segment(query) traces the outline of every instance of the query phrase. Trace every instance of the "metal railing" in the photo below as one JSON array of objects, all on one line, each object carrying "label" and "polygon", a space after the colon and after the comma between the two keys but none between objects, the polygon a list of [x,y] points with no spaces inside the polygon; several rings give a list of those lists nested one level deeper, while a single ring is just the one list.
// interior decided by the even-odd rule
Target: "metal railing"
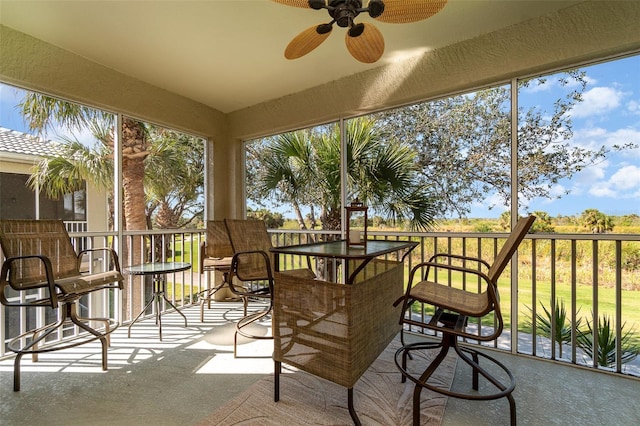
[{"label": "metal railing", "polygon": [[[632,313],[637,312],[640,301],[640,235],[614,234],[529,234],[519,248],[516,267],[507,267],[499,282],[502,309],[506,326],[501,338],[491,345],[494,349],[617,373],[640,377],[640,359],[628,361],[629,348],[640,347],[640,324],[634,322]],[[205,235],[205,230],[126,231],[124,244],[127,252],[119,254],[122,268],[148,260],[189,262],[193,267],[188,271],[168,275],[167,280],[167,295],[177,307],[186,307],[198,302],[198,293],[206,287],[206,277],[199,272],[199,246]],[[437,252],[463,254],[482,258],[491,263],[506,238],[507,233],[468,233],[438,232],[422,233],[369,231],[369,238],[419,241],[418,245],[405,262],[405,282],[411,268]],[[140,278],[125,274],[125,290],[109,296],[85,301],[88,314],[107,313],[125,324],[139,313],[151,291],[151,286]],[[340,238],[340,232],[285,230],[270,230],[275,246],[290,245]],[[0,306],[0,337],[3,342],[25,330],[28,316],[31,327],[34,318],[25,312],[9,313],[7,308]],[[115,234],[86,232],[71,235],[75,245],[97,247],[113,244]],[[305,268],[307,260],[292,258],[281,260],[284,265]],[[553,330],[563,330],[563,335],[553,343],[545,329],[545,322]],[[100,268],[102,259],[92,259],[91,268]],[[565,320],[551,313],[566,311]],[[606,331],[611,333],[609,342],[602,339]],[[0,356],[6,356],[5,345],[0,346]],[[70,331],[63,338],[73,337],[78,330]],[[430,308],[424,307],[419,314],[428,315]],[[590,327],[597,338],[587,336]],[[478,326],[492,327],[490,322]]]},{"label": "metal railing", "polygon": [[[127,274],[126,267],[134,264],[152,261],[179,261],[191,263],[192,268],[187,271],[167,275],[166,288],[166,296],[178,307],[190,306],[198,301],[198,293],[206,287],[205,276],[198,272],[199,246],[205,235],[205,230],[162,230],[160,231],[131,231],[124,234],[124,253],[119,253],[119,261],[125,279],[124,290],[93,293],[80,299],[80,314],[84,317],[107,317],[112,318],[124,324],[131,321],[145,306],[145,300],[149,300],[153,291],[151,281],[141,277]],[[49,313],[44,313],[43,308],[7,307],[0,305],[0,353],[0,357],[13,355],[6,347],[10,340],[30,329],[40,327],[54,320]],[[100,232],[69,233],[76,251],[87,248],[104,247],[115,247],[115,233]],[[83,259],[82,271],[98,272],[109,269],[108,260],[97,256]],[[46,344],[54,344],[64,340],[75,338],[84,331],[70,324],[63,332],[49,337]],[[154,315],[155,304],[144,315]]]},{"label": "metal railing", "polygon": [[[490,345],[495,349],[597,369],[640,377],[640,358],[630,359],[640,348],[640,323],[634,322],[632,313],[637,312],[640,305],[640,234],[569,234],[539,233],[528,235],[519,248],[515,268],[510,265],[502,275],[499,284],[502,311],[505,322],[505,330],[499,339]],[[436,253],[450,253],[482,258],[491,264],[508,235],[507,233],[470,233],[436,232],[422,233],[369,231],[369,238],[419,241],[418,245],[407,259],[405,267],[405,282],[412,267]],[[320,231],[271,230],[277,245],[296,244],[339,237],[339,233],[328,233]],[[303,268],[302,259],[285,259],[285,264]],[[421,306],[416,315],[427,315],[431,312],[429,307]],[[492,327],[492,321],[479,323],[478,327]],[[550,330],[557,330],[558,337],[552,342]],[[414,332],[432,333],[421,329],[413,329]],[[479,344],[471,341],[467,344]]]}]

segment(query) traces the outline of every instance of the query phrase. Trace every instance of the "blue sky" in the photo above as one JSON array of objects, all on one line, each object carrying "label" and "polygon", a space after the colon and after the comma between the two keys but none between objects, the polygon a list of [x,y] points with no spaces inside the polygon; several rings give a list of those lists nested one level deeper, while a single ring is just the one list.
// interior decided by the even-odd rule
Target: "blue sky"
[{"label": "blue sky", "polygon": [[[574,133],[571,143],[596,150],[602,145],[609,146],[631,143],[640,144],[640,55],[583,68],[587,73],[588,84],[583,94],[584,101],[571,111]],[[571,180],[563,180],[554,187],[553,192],[559,194],[570,191],[559,200],[533,199],[521,213],[539,210],[547,212],[552,216],[563,215],[567,216],[578,215],[587,208],[595,208],[609,215],[640,214],[640,148],[610,155],[607,159],[574,175]],[[29,133],[16,107],[21,98],[20,91],[12,87],[0,84],[0,126]],[[559,97],[559,87],[549,79],[549,83],[542,86],[533,85],[521,93],[520,100],[528,105],[539,105],[549,111],[553,102]],[[490,193],[486,199],[474,206],[469,217],[497,217],[507,208],[501,207],[487,208],[496,203]],[[44,137],[55,140],[65,132],[55,130]],[[75,135],[80,140],[91,144],[89,135]]]},{"label": "blue sky", "polygon": [[[603,146],[609,147],[631,143],[640,144],[640,55],[629,58],[581,68],[585,71],[588,84],[583,94],[583,102],[577,105],[571,112],[574,133],[571,144],[596,150]],[[552,216],[563,215],[578,215],[588,208],[595,208],[609,215],[640,214],[640,148],[609,155],[605,160],[574,175],[570,180],[566,179],[554,186],[552,193],[559,194],[570,191],[559,200],[537,199],[531,200],[526,211],[545,211]],[[559,96],[560,89],[555,80],[549,78],[544,86],[532,86],[522,91],[519,100],[523,105],[538,105],[551,112],[551,105]],[[481,205],[475,206],[469,217],[496,217],[507,208],[499,207],[489,210],[485,206],[495,201],[489,196]]]}]

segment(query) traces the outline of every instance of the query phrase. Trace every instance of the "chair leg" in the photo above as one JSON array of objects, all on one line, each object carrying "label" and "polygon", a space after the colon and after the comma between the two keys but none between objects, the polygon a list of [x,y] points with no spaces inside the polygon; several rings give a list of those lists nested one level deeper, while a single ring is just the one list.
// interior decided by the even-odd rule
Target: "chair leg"
[{"label": "chair leg", "polygon": [[[207,309],[211,309],[211,302],[214,296],[218,291],[227,286],[228,273],[224,272],[222,282],[218,285],[213,288],[208,288],[201,292],[202,296],[200,300],[200,321],[204,323],[204,307],[205,301],[207,304]],[[212,271],[206,271],[210,274],[214,274],[214,270],[210,270]],[[207,284],[210,285],[210,282]],[[210,276],[208,279],[210,280]],[[246,316],[246,310],[245,313]]]},{"label": "chair leg", "polygon": [[433,361],[429,365],[420,377],[418,382],[415,383],[413,399],[413,426],[420,426],[420,419],[421,403],[420,399],[421,392],[424,386],[421,384],[425,384],[438,367],[446,357],[451,346],[451,339],[456,337],[453,336],[444,336],[441,345],[429,345],[433,347],[441,346],[439,353]]},{"label": "chair leg", "polygon": [[14,361],[14,385],[13,389],[15,393],[16,392],[20,391],[20,363],[21,359],[24,354],[22,353],[18,353]]},{"label": "chair leg", "polygon": [[[270,307],[264,311],[255,312],[250,315],[244,317],[238,321],[234,335],[234,358],[238,358],[237,351],[237,346],[238,334],[251,339],[266,340],[273,339],[273,334],[266,336],[254,335],[248,332],[243,330],[246,327],[253,323],[258,321],[267,316],[272,312],[272,306],[268,306]],[[267,356],[256,356],[260,358],[264,358]],[[268,357],[269,358],[273,357],[270,354]]]},{"label": "chair leg", "polygon": [[[82,318],[77,315],[77,302],[66,304],[67,317],[75,324],[81,328],[94,335],[100,340],[102,352],[102,370],[107,372],[108,366],[108,348],[110,345],[110,333],[109,326],[110,322],[109,319],[103,318]],[[84,321],[96,321],[105,323],[105,334],[101,333],[85,324]]]},{"label": "chair leg", "polygon": [[[404,382],[408,377],[415,385],[413,399],[413,425],[420,425],[420,396],[423,387],[441,394],[452,397],[471,400],[492,400],[504,397],[508,399],[511,425],[516,425],[516,405],[512,393],[515,387],[515,379],[506,366],[494,358],[482,352],[467,347],[459,348],[456,335],[445,334],[441,342],[420,342],[405,345],[396,351],[395,362],[401,372]],[[468,364],[472,369],[472,389],[477,392],[479,388],[479,376],[481,375],[496,388],[497,392],[491,394],[481,393],[462,393],[440,388],[428,383],[428,380],[446,356],[450,348],[453,348],[461,360]],[[438,354],[419,378],[411,375],[407,370],[407,352],[426,349],[435,349],[441,346]],[[503,371],[508,378],[503,382],[480,366],[480,357],[482,357]]]},{"label": "chair leg", "polygon": [[279,400],[280,381],[281,367],[281,362],[279,361],[274,361],[274,402],[278,402]]},{"label": "chair leg", "polygon": [[[8,345],[9,349],[16,353],[16,357],[14,361],[14,391],[20,391],[20,363],[22,356],[30,352],[32,356],[32,362],[37,362],[39,350],[38,349],[40,342],[45,340],[52,333],[63,325],[65,321],[65,317],[64,316],[55,323],[50,324],[17,337],[10,341]],[[31,342],[25,346],[17,349],[14,345],[31,334]]]},{"label": "chair leg", "polygon": [[[77,311],[77,300],[62,302],[60,308],[60,317],[55,323],[49,324],[16,337],[8,343],[8,348],[17,354],[14,363],[14,391],[19,391],[21,386],[20,374],[21,372],[20,364],[22,357],[26,354],[31,354],[33,362],[37,362],[39,353],[44,352],[49,352],[78,346],[87,342],[100,339],[102,348],[102,369],[106,371],[108,363],[107,352],[110,345],[110,333],[118,327],[118,323],[112,328],[110,319],[104,318],[86,318],[78,316]],[[40,343],[45,342],[46,338],[64,325],[70,323],[75,325],[94,336],[90,339],[81,339],[65,345],[53,345],[50,347],[40,347]],[[102,333],[86,324],[92,321],[100,322],[104,323],[105,331],[106,332]],[[24,346],[16,346],[25,339],[30,339],[30,342]]]}]

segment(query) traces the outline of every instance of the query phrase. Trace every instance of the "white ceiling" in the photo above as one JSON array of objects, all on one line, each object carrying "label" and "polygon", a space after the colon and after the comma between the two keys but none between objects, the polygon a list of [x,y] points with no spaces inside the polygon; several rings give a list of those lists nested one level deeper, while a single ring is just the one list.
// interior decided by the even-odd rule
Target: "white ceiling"
[{"label": "white ceiling", "polygon": [[326,11],[290,7],[267,0],[138,0],[134,1],[98,0],[0,0],[0,23],[130,76],[202,103],[226,113],[290,94],[353,74],[483,34],[552,12],[579,2],[575,0],[450,0],[441,12],[427,20],[408,24],[391,24],[374,21],[363,13],[356,21],[374,23],[383,34],[386,46],[384,56],[375,64],[362,64],[351,57],[344,45],[344,29],[335,26],[329,38],[320,46],[305,57],[291,61],[284,58],[283,53],[288,42],[304,29],[330,20]]}]

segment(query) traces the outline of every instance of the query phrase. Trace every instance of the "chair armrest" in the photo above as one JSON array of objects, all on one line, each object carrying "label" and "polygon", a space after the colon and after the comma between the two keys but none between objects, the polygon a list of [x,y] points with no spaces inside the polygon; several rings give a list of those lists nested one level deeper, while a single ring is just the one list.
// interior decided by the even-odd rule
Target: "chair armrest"
[{"label": "chair armrest", "polygon": [[78,271],[80,271],[80,266],[83,256],[88,253],[98,252],[102,252],[107,253],[110,257],[110,258],[113,263],[115,271],[121,272],[119,260],[118,256],[114,249],[107,247],[103,247],[101,248],[95,248],[82,250],[78,255]]},{"label": "chair armrest", "polygon": [[199,247],[199,272],[202,273],[204,272],[204,260],[206,256],[207,258],[206,251],[206,242],[201,242],[201,243]]},{"label": "chair armrest", "polygon": [[458,255],[454,254],[440,253],[432,256],[428,261],[429,262],[436,263],[436,259],[442,258],[449,259],[454,259],[466,261],[470,261],[477,262],[484,266],[488,269],[490,269],[488,262],[480,258],[469,256]]},{"label": "chair armrest", "polygon": [[426,261],[428,262],[423,262],[413,267],[410,273],[408,290],[412,286],[415,273],[421,268],[428,267],[422,279],[427,281],[429,272],[431,267],[471,274],[480,277],[484,281],[488,283],[488,287],[493,294],[495,294],[497,300],[497,283],[492,282],[486,273],[479,270],[460,266]]},{"label": "chair armrest", "polygon": [[[237,275],[240,280],[253,280],[251,279],[260,280],[264,280],[268,279],[271,283],[273,280],[271,262],[269,254],[264,251],[260,250],[252,250],[250,251],[243,251],[234,253],[232,258],[231,267],[232,271]],[[251,254],[257,254],[261,255],[264,259],[265,264],[266,274],[260,278],[242,277],[237,273],[237,269],[240,257],[244,255],[248,255]]]},{"label": "chair armrest", "polygon": [[[41,255],[27,255],[25,256],[11,257],[6,259],[3,264],[0,273],[0,302],[7,306],[40,306],[45,304],[45,299],[39,299],[33,302],[25,303],[19,303],[9,302],[5,295],[4,289],[7,284],[15,291],[22,291],[40,288],[48,288],[49,292],[48,302],[53,309],[58,308],[58,299],[51,262],[48,257]],[[13,263],[19,261],[28,259],[39,259],[43,264],[45,271],[46,283],[31,284],[23,286],[19,286],[13,285],[10,279],[10,273]]]},{"label": "chair armrest", "polygon": [[[237,252],[233,255],[231,263],[231,272],[229,276],[229,288],[234,294],[242,296],[250,295],[256,293],[264,293],[264,291],[240,291],[233,283],[234,274],[241,281],[268,281],[269,296],[273,293],[273,278],[270,258],[269,254],[261,250],[252,250],[250,251],[245,251]],[[238,266],[242,264],[240,260],[243,256],[252,255],[260,255],[263,259],[264,263],[262,266],[256,265],[252,265],[251,271],[247,275],[247,271],[243,271],[243,266]],[[256,272],[256,274],[251,275],[251,272]]]}]

